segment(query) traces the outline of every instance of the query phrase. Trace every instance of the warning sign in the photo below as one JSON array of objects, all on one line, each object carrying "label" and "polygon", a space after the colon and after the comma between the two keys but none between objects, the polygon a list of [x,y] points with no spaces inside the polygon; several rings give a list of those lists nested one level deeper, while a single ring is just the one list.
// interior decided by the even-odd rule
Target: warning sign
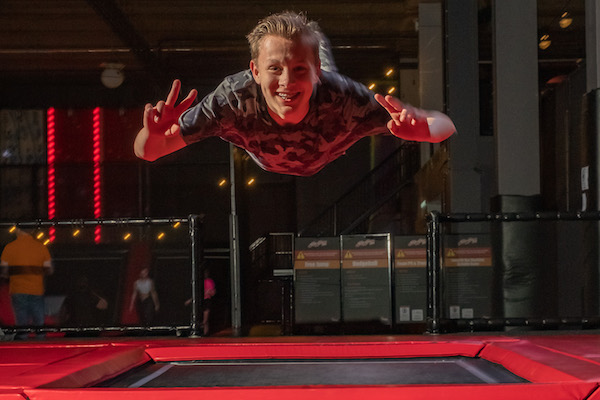
[{"label": "warning sign", "polygon": [[295,238],[295,247],[294,278],[295,306],[295,322],[299,324],[308,323],[337,323],[341,320],[340,275],[340,240],[337,236],[328,238]]},{"label": "warning sign", "polygon": [[444,300],[446,317],[452,319],[469,319],[490,316],[491,312],[491,301],[493,270],[491,239],[489,235],[479,234],[471,235],[446,235],[444,239],[443,262],[443,278]]},{"label": "warning sign", "polygon": [[342,311],[343,321],[350,322],[359,322],[376,321],[385,325],[391,325],[392,321],[391,306],[391,239],[388,233],[379,235],[348,235],[342,236],[342,273],[341,277],[342,287]]},{"label": "warning sign", "polygon": [[425,237],[417,236],[398,236],[394,238],[395,305],[396,311],[396,322],[400,324],[407,323],[421,323],[425,321],[427,306],[426,241]]}]

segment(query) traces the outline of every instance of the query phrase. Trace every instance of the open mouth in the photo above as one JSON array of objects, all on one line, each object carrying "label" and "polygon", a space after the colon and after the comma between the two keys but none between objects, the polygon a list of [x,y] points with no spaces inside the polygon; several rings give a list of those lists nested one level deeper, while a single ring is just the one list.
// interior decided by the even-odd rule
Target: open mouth
[{"label": "open mouth", "polygon": [[291,102],[296,99],[299,95],[299,92],[295,92],[297,93],[277,93],[277,97],[278,96],[285,102]]}]

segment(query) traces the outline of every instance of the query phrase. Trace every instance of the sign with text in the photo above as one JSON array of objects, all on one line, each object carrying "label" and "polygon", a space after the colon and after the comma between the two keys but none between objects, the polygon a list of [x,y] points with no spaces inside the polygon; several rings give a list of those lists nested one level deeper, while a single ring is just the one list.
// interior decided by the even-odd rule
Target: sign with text
[{"label": "sign with text", "polygon": [[295,322],[299,324],[306,323],[330,323],[339,322],[341,317],[340,278],[340,241],[339,237],[311,238],[300,237],[295,239],[294,270],[295,316]]},{"label": "sign with text", "polygon": [[446,317],[452,319],[470,319],[491,316],[491,299],[493,272],[491,239],[489,235],[479,234],[463,234],[459,235],[448,235],[444,236],[443,260],[443,283]]},{"label": "sign with text", "polygon": [[427,305],[427,274],[426,269],[427,261],[426,254],[427,244],[425,236],[396,236],[394,240],[395,304],[396,312],[396,323],[424,322],[426,317]]},{"label": "sign with text", "polygon": [[342,287],[342,317],[344,322],[356,322],[377,321],[385,325],[391,325],[392,321],[391,306],[391,239],[389,234],[382,234],[378,235],[346,235],[341,237],[342,271],[341,277]]}]

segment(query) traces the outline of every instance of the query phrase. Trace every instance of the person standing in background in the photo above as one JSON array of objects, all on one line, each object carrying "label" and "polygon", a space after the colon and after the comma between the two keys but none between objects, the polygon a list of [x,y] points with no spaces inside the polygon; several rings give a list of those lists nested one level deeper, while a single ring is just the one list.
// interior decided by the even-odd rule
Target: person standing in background
[{"label": "person standing in background", "polygon": [[45,286],[44,277],[53,273],[52,260],[48,248],[34,238],[29,231],[17,228],[16,232],[17,238],[6,245],[0,257],[1,275],[9,280],[9,290],[15,317],[16,326],[31,326],[40,327],[44,325],[45,313],[45,304],[44,300]]},{"label": "person standing in background", "polygon": [[[210,276],[208,269],[204,269],[204,295],[202,303],[203,315],[203,335],[208,336],[210,329],[209,325],[210,319],[210,313],[212,306],[212,299],[216,293],[216,286],[214,280]],[[190,298],[185,301],[185,306],[189,306],[192,302],[192,298]]]},{"label": "person standing in background", "polygon": [[213,280],[209,275],[209,272],[206,268],[204,271],[204,290],[203,313],[203,332],[204,336],[208,336],[209,332],[209,321],[212,299],[212,298],[216,293],[216,286]]},{"label": "person standing in background", "polygon": [[153,322],[156,314],[159,310],[160,306],[159,301],[154,282],[149,276],[149,268],[143,268],[140,272],[140,276],[134,283],[133,293],[130,304],[130,311],[134,310],[137,300],[138,308],[138,312],[142,325],[147,326],[151,325]]}]

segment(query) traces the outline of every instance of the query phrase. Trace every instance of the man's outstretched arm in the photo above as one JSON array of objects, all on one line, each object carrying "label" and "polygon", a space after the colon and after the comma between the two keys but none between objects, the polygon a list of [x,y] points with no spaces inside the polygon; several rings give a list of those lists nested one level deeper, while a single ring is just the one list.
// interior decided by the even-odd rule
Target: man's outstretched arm
[{"label": "man's outstretched arm", "polygon": [[374,98],[389,112],[391,119],[386,125],[392,134],[405,140],[436,143],[443,141],[450,137],[456,130],[452,120],[446,115],[437,111],[423,110],[403,103],[398,99],[392,96],[383,96],[377,93]]},{"label": "man's outstretched arm", "polygon": [[154,106],[151,104],[146,104],[143,117],[143,126],[136,136],[134,143],[134,152],[136,156],[148,161],[152,161],[183,148],[186,144],[180,134],[180,128],[178,122],[179,118],[183,112],[189,108],[197,96],[197,92],[194,88],[188,95],[179,105],[175,106],[181,86],[180,80],[174,80],[166,101],[160,101]]}]

